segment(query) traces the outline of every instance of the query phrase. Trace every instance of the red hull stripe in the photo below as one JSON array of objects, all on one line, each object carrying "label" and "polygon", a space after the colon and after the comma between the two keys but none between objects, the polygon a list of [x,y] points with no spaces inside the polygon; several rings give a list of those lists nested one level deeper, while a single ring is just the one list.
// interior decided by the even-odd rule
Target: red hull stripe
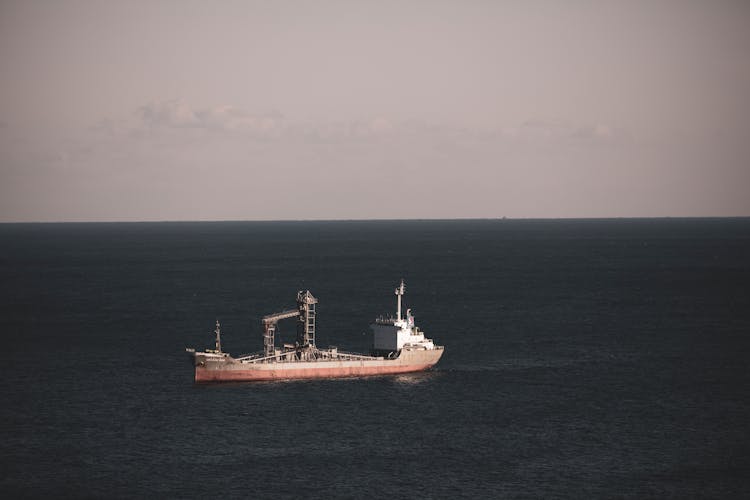
[{"label": "red hull stripe", "polygon": [[195,382],[229,381],[254,381],[300,379],[355,377],[404,373],[427,370],[433,364],[421,364],[419,365],[384,366],[369,367],[355,366],[357,367],[310,368],[295,369],[291,368],[277,369],[259,369],[247,370],[229,369],[207,370],[202,367],[196,367],[195,374]]}]

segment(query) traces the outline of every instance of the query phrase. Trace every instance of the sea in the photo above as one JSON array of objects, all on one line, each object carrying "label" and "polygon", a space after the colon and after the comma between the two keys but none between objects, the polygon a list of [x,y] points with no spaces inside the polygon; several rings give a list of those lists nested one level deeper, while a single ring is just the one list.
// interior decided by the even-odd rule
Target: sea
[{"label": "sea", "polygon": [[[90,223],[0,224],[0,397],[0,493],[6,498],[750,498],[750,219],[743,218],[652,219]],[[213,348],[215,321],[221,321],[223,349],[237,356],[262,349],[261,316],[294,307],[297,290],[309,290],[318,298],[317,345],[367,353],[371,343],[369,325],[377,315],[396,312],[395,288],[402,278],[406,284],[405,302],[428,337],[446,348],[442,360],[430,371],[408,375],[325,380],[196,385],[186,347]],[[278,343],[295,339],[294,320],[279,323]]]}]

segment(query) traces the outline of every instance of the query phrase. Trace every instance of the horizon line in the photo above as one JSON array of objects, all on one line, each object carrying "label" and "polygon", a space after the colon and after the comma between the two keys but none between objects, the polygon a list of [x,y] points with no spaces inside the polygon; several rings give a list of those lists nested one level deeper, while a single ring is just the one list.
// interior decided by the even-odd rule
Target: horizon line
[{"label": "horizon line", "polygon": [[587,217],[509,217],[505,216],[495,217],[480,217],[426,218],[422,217],[412,218],[334,218],[286,219],[156,219],[134,220],[74,220],[0,221],[0,225],[31,224],[148,224],[171,223],[215,223],[238,222],[267,223],[296,222],[436,222],[459,221],[542,221],[565,220],[652,220],[675,219],[748,219],[750,215],[711,215],[689,216],[676,216],[664,215],[662,216],[621,216],[599,217],[595,216]]}]

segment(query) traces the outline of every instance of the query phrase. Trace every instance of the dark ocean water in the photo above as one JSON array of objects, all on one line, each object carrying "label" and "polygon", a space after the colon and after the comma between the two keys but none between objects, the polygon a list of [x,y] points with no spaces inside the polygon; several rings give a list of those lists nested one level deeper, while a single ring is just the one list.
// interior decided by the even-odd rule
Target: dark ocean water
[{"label": "dark ocean water", "polygon": [[[274,497],[279,498],[564,497],[750,497],[750,219],[665,220],[603,220],[76,224],[0,225],[0,328],[3,350],[0,384],[0,489],[3,497]],[[369,349],[368,325],[376,315],[394,310],[393,286],[403,277],[408,285],[406,299],[422,329],[447,349],[435,371],[407,376],[319,381],[195,386],[185,346],[210,347],[215,318],[222,320],[224,349],[238,355],[261,349],[260,316],[294,305],[296,290],[308,287],[318,298],[318,343],[360,352]],[[294,338],[294,322],[281,324],[281,340]]]}]

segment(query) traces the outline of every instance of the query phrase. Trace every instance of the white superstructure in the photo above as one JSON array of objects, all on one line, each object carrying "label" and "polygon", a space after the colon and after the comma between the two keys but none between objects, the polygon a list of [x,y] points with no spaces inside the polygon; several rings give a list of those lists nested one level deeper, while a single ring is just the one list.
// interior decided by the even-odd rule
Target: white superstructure
[{"label": "white superstructure", "polygon": [[406,312],[406,317],[402,319],[401,308],[402,297],[405,292],[404,280],[401,280],[400,286],[394,291],[397,298],[397,306],[396,317],[378,317],[370,327],[374,332],[373,350],[392,353],[398,352],[404,349],[413,349],[434,350],[435,346],[431,339],[425,338],[424,333],[416,326],[410,308]]}]

